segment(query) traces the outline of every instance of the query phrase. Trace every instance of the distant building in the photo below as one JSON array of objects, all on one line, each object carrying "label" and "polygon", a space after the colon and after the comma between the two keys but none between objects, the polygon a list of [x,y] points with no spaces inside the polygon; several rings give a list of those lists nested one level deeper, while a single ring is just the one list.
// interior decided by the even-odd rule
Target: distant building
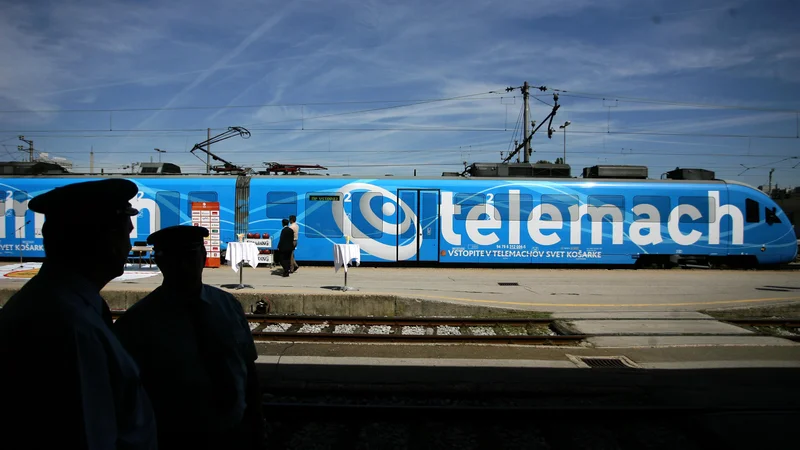
[{"label": "distant building", "polygon": [[8,161],[6,162],[0,162],[0,175],[40,175],[45,174],[49,175],[56,174],[64,174],[69,173],[64,167],[57,163],[40,161],[30,162]]},{"label": "distant building", "polygon": [[73,163],[65,158],[61,157],[50,157],[48,153],[41,152],[38,158],[35,159],[34,162],[50,163],[59,165],[68,171],[71,171],[73,167]]},{"label": "distant building", "polygon": [[181,170],[179,166],[171,163],[148,163],[139,163],[140,170],[139,171],[140,174],[181,174]]}]

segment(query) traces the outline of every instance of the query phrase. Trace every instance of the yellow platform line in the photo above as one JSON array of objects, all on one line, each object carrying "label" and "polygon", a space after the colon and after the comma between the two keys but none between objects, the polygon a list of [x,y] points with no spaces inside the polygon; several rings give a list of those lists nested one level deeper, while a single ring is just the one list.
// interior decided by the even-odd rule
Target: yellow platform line
[{"label": "yellow platform line", "polygon": [[[502,305],[525,306],[550,307],[607,307],[611,308],[624,307],[658,307],[681,306],[707,306],[729,304],[763,303],[767,302],[780,301],[800,300],[800,296],[786,297],[777,297],[750,299],[728,300],[697,302],[651,303],[613,303],[609,304],[591,303],[549,303],[527,302],[515,302],[495,300],[474,299],[455,297],[436,296],[413,294],[410,297],[417,297],[473,303],[481,303]],[[408,294],[393,294],[400,296],[408,297]]]}]

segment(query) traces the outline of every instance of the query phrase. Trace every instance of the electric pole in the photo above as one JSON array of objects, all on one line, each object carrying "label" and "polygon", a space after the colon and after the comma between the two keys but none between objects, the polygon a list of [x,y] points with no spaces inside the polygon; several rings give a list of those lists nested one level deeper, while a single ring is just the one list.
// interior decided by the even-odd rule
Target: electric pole
[{"label": "electric pole", "polygon": [[[32,162],[34,161],[34,156],[33,141],[31,140],[27,140],[21,135],[17,137],[19,138],[19,140],[27,143],[28,147],[27,151],[29,152],[29,161]],[[22,146],[18,146],[18,149],[22,151],[26,151],[25,150]]]},{"label": "electric pole", "polygon": [[566,164],[566,129],[571,123],[571,121],[567,121],[562,125],[558,128],[563,129],[564,135],[564,144],[563,157],[562,164]]},{"label": "electric pole", "polygon": [[93,174],[94,172],[94,160],[93,145],[90,150],[90,174]]},{"label": "electric pole", "polygon": [[[210,175],[210,154],[211,156],[210,149],[210,142],[209,142],[206,147],[207,152],[207,160],[206,173]],[[210,132],[210,128],[208,128],[207,131],[207,140],[210,141],[211,139]]]},{"label": "electric pole", "polygon": [[[158,148],[154,148],[154,151],[158,152],[158,161],[160,164],[161,160],[161,153],[166,153],[166,151]],[[152,158],[151,159],[152,161]]]},{"label": "electric pole", "polygon": [[773,167],[769,172],[769,188],[768,192],[771,197],[772,194],[772,182],[773,174],[775,170]]},{"label": "electric pole", "polygon": [[525,163],[529,163],[529,157],[531,150],[530,140],[527,139],[529,135],[529,97],[529,85],[527,81],[525,81],[522,87],[523,103],[523,123],[524,125],[523,130],[524,153],[523,160]]}]

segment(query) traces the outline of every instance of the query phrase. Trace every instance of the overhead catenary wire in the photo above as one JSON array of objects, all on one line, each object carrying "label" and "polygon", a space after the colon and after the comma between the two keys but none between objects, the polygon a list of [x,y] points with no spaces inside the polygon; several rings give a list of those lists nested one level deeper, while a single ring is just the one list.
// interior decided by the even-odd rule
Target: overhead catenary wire
[{"label": "overhead catenary wire", "polygon": [[[358,104],[398,103],[421,104],[465,99],[476,100],[496,100],[498,97],[478,97],[482,95],[497,94],[497,90],[453,97],[418,99],[396,100],[391,99],[385,100],[353,100],[318,102],[273,103],[267,104],[239,105],[164,107],[113,108],[91,108],[69,109],[34,109],[12,110],[0,110],[0,114],[7,113],[97,113],[120,112],[143,112],[166,111],[199,110],[244,109],[249,109],[273,107],[327,106]],[[401,107],[410,105],[401,105]]]},{"label": "overhead catenary wire", "polygon": [[548,88],[548,90],[561,93],[565,96],[592,99],[612,99],[626,102],[637,103],[643,103],[702,108],[707,109],[733,110],[771,112],[800,113],[799,109],[774,108],[754,106],[732,105],[674,101],[636,97],[607,94],[581,92],[564,89],[552,88]]},{"label": "overhead catenary wire", "polygon": [[[749,158],[766,157],[776,158],[792,156],[790,155],[770,153],[766,154],[720,153],[690,152],[671,152],[662,150],[642,151],[629,151],[625,150],[615,151],[576,150],[569,153],[573,154],[631,156],[663,157],[680,156],[700,156],[730,158],[740,158],[745,157]],[[372,154],[377,150],[371,148],[359,150],[334,150],[282,149],[270,149],[268,153],[284,153],[299,154],[310,153],[329,154],[352,153],[363,153]],[[427,148],[423,149],[393,148],[390,151],[401,153],[457,153],[464,152],[463,148]],[[111,150],[106,151],[94,149],[95,155],[110,154],[153,154],[152,149],[144,150],[121,151]],[[240,154],[264,154],[265,150],[234,150],[228,152],[233,155]],[[470,152],[490,154],[496,153],[496,149],[481,149],[474,146]],[[69,154],[86,154],[88,151],[65,150],[50,153]],[[542,155],[546,155],[549,151],[547,149],[539,150]],[[172,155],[182,155],[189,152],[173,152]],[[470,144],[465,144],[460,147],[470,146]]]},{"label": "overhead catenary wire", "polygon": [[508,144],[507,153],[510,153],[514,145],[515,136],[518,136],[520,129],[521,122],[523,117],[523,111],[524,105],[521,105],[516,123],[512,134]]},{"label": "overhead catenary wire", "polygon": [[[409,132],[507,132],[505,128],[449,127],[385,127],[363,128],[290,128],[259,128],[247,127],[252,131],[308,132],[312,131],[343,132],[377,132],[386,131]],[[696,137],[729,138],[774,139],[799,139],[794,135],[773,135],[717,133],[671,132],[645,131],[603,131],[571,129],[569,133],[615,135],[642,135]],[[59,130],[0,130],[0,133],[68,133],[72,132],[79,133],[108,133],[112,131],[99,129],[85,129],[67,130],[61,129]],[[208,128],[198,129],[188,129],[152,129],[138,130],[132,129],[116,130],[112,132],[129,132],[134,133],[151,132],[205,132]],[[211,128],[212,131],[222,131],[226,128]]]}]

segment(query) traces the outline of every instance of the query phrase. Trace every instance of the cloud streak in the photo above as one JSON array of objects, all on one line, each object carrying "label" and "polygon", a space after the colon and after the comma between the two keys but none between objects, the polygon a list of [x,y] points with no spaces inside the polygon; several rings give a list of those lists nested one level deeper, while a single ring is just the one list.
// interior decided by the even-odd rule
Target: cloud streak
[{"label": "cloud streak", "polygon": [[[791,20],[793,3],[713,0],[700,7],[688,0],[641,2],[631,0],[554,2],[541,0],[455,2],[299,1],[291,4],[235,0],[222,9],[207,0],[156,5],[114,1],[89,0],[81,5],[60,3],[47,10],[32,3],[11,5],[0,19],[0,51],[16,63],[0,66],[0,109],[161,108],[152,112],[113,113],[113,128],[189,130],[243,125],[254,128],[251,140],[228,140],[214,149],[236,163],[258,164],[268,160],[330,164],[387,164],[387,168],[351,168],[347,172],[363,174],[408,169],[402,165],[417,162],[428,174],[452,169],[466,159],[496,160],[520,134],[512,135],[521,103],[518,92],[498,94],[490,100],[463,100],[401,107],[380,100],[444,98],[520,85],[523,81],[571,90],[699,103],[758,105],[797,110],[800,91],[800,55],[793,44],[800,36]],[[797,126],[791,115],[698,109],[687,106],[620,103],[609,114],[602,101],[564,96],[555,123],[572,120],[572,131],[645,130],[695,133],[792,134]],[[752,151],[782,154],[800,153],[797,142],[644,135],[581,135],[575,132],[567,140],[575,167],[599,161],[665,164],[665,158],[627,154],[630,150],[667,153],[689,147],[700,153]],[[135,132],[61,133],[42,141],[52,153],[70,157],[79,165],[88,165],[88,148],[95,146],[98,163],[117,170],[132,158],[149,159],[154,147],[169,149],[169,159],[191,168],[202,164],[184,151],[205,138],[205,132]],[[17,130],[102,130],[110,127],[109,114],[0,114],[0,128],[13,136]],[[533,141],[538,154],[553,158],[562,152],[562,134],[547,139],[543,128]],[[727,167],[735,159],[697,157],[683,157],[681,163]],[[532,101],[532,119],[538,122],[550,111],[548,106]],[[227,105],[217,110],[163,110],[175,106]],[[780,184],[798,183],[800,171],[783,171]],[[248,109],[230,108],[241,104],[276,106]],[[500,131],[434,131],[429,130],[491,129]]]}]

